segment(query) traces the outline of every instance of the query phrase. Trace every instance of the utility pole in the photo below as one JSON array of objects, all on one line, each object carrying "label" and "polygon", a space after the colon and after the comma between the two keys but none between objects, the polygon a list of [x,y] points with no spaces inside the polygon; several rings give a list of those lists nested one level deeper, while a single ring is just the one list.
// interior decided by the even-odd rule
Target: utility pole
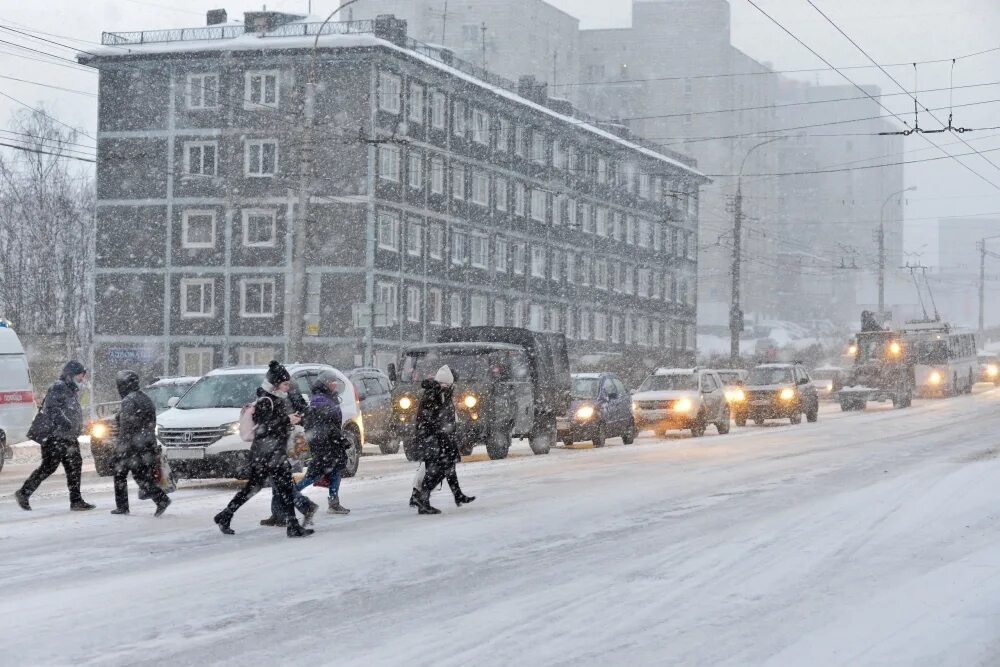
[{"label": "utility pole", "polygon": [[442,16],[442,31],[441,46],[446,46],[446,34],[448,11],[448,0],[444,0],[444,8]]},{"label": "utility pole", "polygon": [[979,293],[978,291],[979,305],[978,330],[981,335],[984,331],[985,327],[985,319],[984,315],[985,307],[985,264],[986,256],[999,257],[996,253],[988,252],[986,248],[986,241],[993,239],[1000,238],[1000,235],[985,237],[977,244],[980,254]]},{"label": "utility pole", "polygon": [[912,186],[893,193],[888,196],[881,207],[880,214],[880,221],[877,236],[879,260],[878,263],[878,312],[880,321],[884,318],[885,308],[885,277],[886,263],[885,240],[884,215],[886,205],[896,196],[908,192],[917,190],[917,186]]},{"label": "utility pole", "polygon": [[487,40],[486,42],[487,24],[484,22],[482,22],[481,27],[481,34],[482,62],[482,66],[484,70],[487,68]]}]

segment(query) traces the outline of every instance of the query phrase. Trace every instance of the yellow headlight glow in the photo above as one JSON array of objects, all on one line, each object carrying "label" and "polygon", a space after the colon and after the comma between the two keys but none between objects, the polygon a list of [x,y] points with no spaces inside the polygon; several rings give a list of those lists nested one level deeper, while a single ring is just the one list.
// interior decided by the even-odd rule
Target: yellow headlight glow
[{"label": "yellow headlight glow", "polygon": [[848,354],[854,356],[852,355],[856,355],[858,350],[857,345],[851,344],[848,348]]},{"label": "yellow headlight glow", "polygon": [[902,349],[901,344],[897,341],[892,341],[889,346],[889,351],[892,356],[897,356],[901,353]]},{"label": "yellow headlight glow", "polygon": [[738,388],[734,388],[727,391],[726,396],[727,401],[731,402],[741,402],[745,400],[745,394],[743,390]]},{"label": "yellow headlight glow", "polygon": [[413,405],[412,401],[410,397],[404,396],[399,399],[398,404],[401,409],[406,410],[410,409]]},{"label": "yellow headlight glow", "polygon": [[674,410],[678,412],[689,412],[692,407],[692,403],[690,399],[686,398],[681,398],[676,401],[673,407]]},{"label": "yellow headlight glow", "polygon": [[478,404],[478,400],[476,396],[472,394],[467,394],[463,399],[463,403],[467,408],[472,409]]},{"label": "yellow headlight glow", "polygon": [[107,435],[108,431],[107,425],[101,422],[95,422],[91,427],[90,432],[91,436],[99,439],[103,438]]},{"label": "yellow headlight glow", "polygon": [[787,388],[782,389],[779,395],[780,400],[788,401],[793,400],[795,396],[795,390],[789,387],[785,387]]},{"label": "yellow headlight glow", "polygon": [[832,391],[833,389],[833,382],[831,381],[827,383],[827,389],[828,391]]},{"label": "yellow headlight glow", "polygon": [[930,384],[937,385],[941,383],[942,379],[940,372],[936,371],[932,371],[928,377],[928,381]]},{"label": "yellow headlight glow", "polygon": [[594,410],[593,406],[588,405],[584,405],[579,408],[576,413],[576,418],[584,421],[588,420],[592,418],[594,414]]},{"label": "yellow headlight glow", "polygon": [[989,365],[987,369],[987,374],[991,377],[995,377],[1000,373],[1000,369],[995,365]]}]

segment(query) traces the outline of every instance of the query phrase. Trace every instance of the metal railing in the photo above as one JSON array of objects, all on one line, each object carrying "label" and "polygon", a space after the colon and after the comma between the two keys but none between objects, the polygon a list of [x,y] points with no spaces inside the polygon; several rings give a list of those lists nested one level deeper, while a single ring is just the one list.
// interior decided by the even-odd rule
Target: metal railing
[{"label": "metal railing", "polygon": [[374,32],[374,20],[357,20],[355,21],[336,21],[324,23],[320,22],[300,23],[291,23],[280,26],[270,31],[261,34],[264,38],[277,37],[310,36],[325,35],[370,34]]},{"label": "metal railing", "polygon": [[205,27],[163,30],[123,32],[103,32],[101,41],[102,45],[115,46],[121,46],[178,41],[192,41],[230,39],[237,37],[245,33],[245,28],[241,26],[209,26]]}]

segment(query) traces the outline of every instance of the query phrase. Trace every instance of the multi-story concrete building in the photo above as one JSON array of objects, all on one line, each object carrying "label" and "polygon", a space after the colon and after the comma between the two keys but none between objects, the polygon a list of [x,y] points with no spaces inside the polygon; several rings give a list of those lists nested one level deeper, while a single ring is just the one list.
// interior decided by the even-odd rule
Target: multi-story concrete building
[{"label": "multi-story concrete building", "polygon": [[286,314],[292,269],[293,226],[299,182],[302,105],[312,54],[317,58],[313,159],[306,227],[306,356],[345,366],[364,363],[386,364],[407,341],[433,340],[437,330],[448,325],[503,324],[566,332],[574,357],[624,353],[665,362],[692,362],[694,355],[699,186],[706,180],[689,159],[650,150],[574,116],[566,103],[549,99],[541,85],[475,78],[461,60],[406,37],[406,23],[391,17],[326,25],[313,51],[320,23],[272,12],[254,12],[242,22],[182,30],[104,35],[105,48],[80,60],[100,70],[95,291],[95,364],[98,379],[125,365],[141,365],[150,373],[198,374],[223,364],[261,362],[284,355],[290,327]]}]

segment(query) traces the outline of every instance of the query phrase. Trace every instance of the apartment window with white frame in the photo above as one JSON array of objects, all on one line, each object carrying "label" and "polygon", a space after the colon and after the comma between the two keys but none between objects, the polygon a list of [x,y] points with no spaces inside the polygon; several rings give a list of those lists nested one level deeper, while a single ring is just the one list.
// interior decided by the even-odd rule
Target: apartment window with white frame
[{"label": "apartment window with white frame", "polygon": [[506,326],[506,302],[502,299],[494,299],[493,302],[494,319],[493,326]]},{"label": "apartment window with white frame", "polygon": [[431,94],[431,123],[434,128],[439,129],[445,129],[446,125],[446,115],[447,103],[445,94],[436,91]]},{"label": "apartment window with white frame", "polygon": [[624,283],[625,293],[632,296],[635,292],[635,270],[633,266],[629,265],[624,267]]},{"label": "apartment window with white frame", "polygon": [[607,338],[607,315],[602,312],[595,312],[593,316],[594,317],[593,328],[593,339],[599,341],[605,341]]},{"label": "apartment window with white frame", "polygon": [[495,242],[495,251],[494,258],[495,268],[498,273],[506,273],[508,270],[508,255],[509,245],[507,240],[498,237]]},{"label": "apartment window with white frame", "polygon": [[486,326],[488,323],[488,305],[487,298],[482,295],[473,295],[470,299],[470,326]]},{"label": "apartment window with white frame", "polygon": [[561,282],[562,276],[562,261],[563,255],[562,251],[557,250],[553,250],[551,254],[550,263],[550,277],[553,282]]},{"label": "apartment window with white frame", "polygon": [[181,376],[196,377],[202,377],[214,368],[214,352],[213,348],[207,347],[180,347],[178,350],[178,372]]},{"label": "apartment window with white frame", "polygon": [[571,250],[566,252],[565,261],[566,282],[569,284],[575,284],[576,280],[576,252]]},{"label": "apartment window with white frame", "polygon": [[471,265],[476,268],[486,269],[489,268],[489,237],[485,235],[474,234],[470,236],[471,244]]},{"label": "apartment window with white frame", "polygon": [[518,300],[513,303],[512,307],[511,326],[516,327],[523,327],[525,318],[525,302]]},{"label": "apartment window with white frame", "polygon": [[277,212],[272,209],[243,209],[242,214],[242,238],[244,247],[276,247],[276,224]]},{"label": "apartment window with white frame", "polygon": [[181,317],[185,319],[202,318],[210,318],[215,316],[214,302],[215,280],[210,278],[183,278],[180,282]]},{"label": "apartment window with white frame", "polygon": [[451,234],[451,263],[457,265],[463,265],[467,262],[466,251],[466,233],[453,230]]},{"label": "apartment window with white frame", "polygon": [[385,144],[379,146],[379,177],[383,180],[394,182],[399,182],[400,178],[400,147]]},{"label": "apartment window with white frame", "polygon": [[441,157],[435,157],[431,159],[431,190],[433,194],[442,195],[445,193],[444,163]]},{"label": "apartment window with white frame", "polygon": [[464,138],[466,134],[467,130],[466,105],[460,101],[455,101],[452,106],[453,122],[453,132],[456,137]]},{"label": "apartment window with white frame", "polygon": [[663,244],[662,242],[663,232],[661,225],[657,222],[651,222],[652,234],[652,244],[655,252],[661,252]]},{"label": "apartment window with white frame", "polygon": [[528,328],[534,331],[544,331],[544,310],[542,305],[538,304],[531,304],[529,308],[529,321]]},{"label": "apartment window with white frame", "polygon": [[523,217],[525,215],[526,201],[525,185],[521,183],[515,183],[514,188],[514,211],[515,215]]},{"label": "apartment window with white frame", "polygon": [[385,305],[386,313],[386,325],[390,325],[396,323],[398,318],[398,286],[396,283],[384,282],[379,282],[376,286],[376,302]]},{"label": "apartment window with white frame", "polygon": [[651,287],[651,270],[647,268],[642,268],[637,270],[638,284],[638,296],[645,298],[650,297]]},{"label": "apartment window with white frame", "polygon": [[561,326],[562,310],[560,306],[551,306],[549,310],[548,331],[555,332],[560,332],[562,328]]},{"label": "apartment window with white frame", "polygon": [[619,212],[615,211],[612,215],[612,235],[615,240],[621,242],[624,238],[624,228],[623,215]]},{"label": "apartment window with white frame", "polygon": [[240,282],[240,290],[241,316],[245,318],[260,318],[273,317],[275,313],[275,278],[242,278]]},{"label": "apartment window with white frame", "polygon": [[689,296],[688,288],[688,284],[686,280],[681,280],[679,290],[679,295],[682,305],[689,305],[688,294]]},{"label": "apartment window with white frame", "polygon": [[546,251],[544,247],[532,246],[531,251],[531,273],[532,277],[541,278],[546,278],[545,267]]},{"label": "apartment window with white frame", "polygon": [[575,339],[575,314],[573,309],[567,306],[564,319],[564,333],[567,339]]},{"label": "apartment window with white frame", "polygon": [[662,299],[662,288],[663,284],[659,272],[653,271],[650,278],[651,286],[651,298],[658,300]]},{"label": "apartment window with white frame", "polygon": [[626,224],[626,243],[629,245],[636,245],[636,221],[634,216],[628,216]]},{"label": "apartment window with white frame", "polygon": [[378,219],[378,245],[380,249],[398,252],[399,248],[400,232],[400,220],[399,216],[393,213],[381,212]]},{"label": "apartment window with white frame", "polygon": [[578,220],[578,208],[576,200],[572,198],[568,198],[567,203],[567,211],[568,215],[567,217],[568,223],[567,223],[570,228],[576,228]]},{"label": "apartment window with white frame", "polygon": [[248,347],[242,346],[237,349],[238,362],[240,366],[266,366],[270,360],[275,359],[276,355],[273,347]]},{"label": "apartment window with white frame", "polygon": [[408,256],[419,257],[422,255],[423,243],[423,225],[419,220],[411,218],[407,224],[407,230],[406,239],[407,237],[406,250]]},{"label": "apartment window with white frame", "polygon": [[639,178],[639,196],[644,199],[649,199],[650,195],[650,176],[646,173],[640,173]]},{"label": "apartment window with white frame", "polygon": [[274,140],[264,139],[260,140],[246,140],[245,145],[245,175],[249,177],[270,177],[276,175],[278,162],[278,143]]},{"label": "apartment window with white frame", "polygon": [[588,233],[594,233],[594,219],[592,214],[593,210],[593,206],[588,203],[584,203],[581,205],[582,227],[583,232]]},{"label": "apartment window with white frame", "polygon": [[450,326],[455,327],[459,327],[463,325],[462,296],[458,293],[452,293],[450,297]]},{"label": "apartment window with white frame", "polygon": [[554,138],[552,144],[553,166],[557,168],[564,168],[564,164],[565,153],[562,147],[562,143],[558,138]]},{"label": "apartment window with white frame", "polygon": [[495,187],[496,205],[496,210],[506,212],[508,209],[508,182],[506,178],[497,176],[494,182]]},{"label": "apartment window with white frame", "polygon": [[509,120],[501,116],[497,118],[497,126],[496,147],[499,152],[509,152],[510,134],[511,125]]},{"label": "apartment window with white frame", "polygon": [[595,263],[595,287],[602,290],[608,290],[608,263],[606,259],[598,259]]},{"label": "apartment window with white frame", "polygon": [[589,340],[591,336],[591,315],[590,311],[585,309],[580,311],[579,316],[579,340]]},{"label": "apartment window with white frame", "polygon": [[596,213],[596,234],[601,237],[609,237],[608,210],[602,206],[597,208]]},{"label": "apartment window with white frame", "polygon": [[[629,314],[625,316],[624,325],[624,333],[625,339],[624,341],[626,345],[632,345],[634,342],[634,333],[635,325],[633,316]],[[612,328],[612,338],[615,339],[615,322],[613,319]],[[617,316],[614,320],[618,320]]]},{"label": "apartment window with white frame", "polygon": [[219,76],[215,73],[187,74],[187,108],[191,110],[212,109],[218,107]]},{"label": "apartment window with white frame", "polygon": [[444,256],[444,243],[445,235],[442,223],[429,223],[427,230],[427,234],[428,256],[433,259],[442,260]]},{"label": "apartment window with white frame", "polygon": [[589,257],[585,255],[581,255],[578,269],[579,283],[586,287],[591,285],[591,261]]},{"label": "apartment window with white frame", "polygon": [[253,71],[245,73],[245,94],[244,109],[275,108],[279,107],[279,86],[277,69],[267,71]]},{"label": "apartment window with white frame", "polygon": [[424,186],[423,174],[423,163],[422,154],[416,150],[411,150],[407,157],[408,166],[407,170],[408,174],[408,183],[410,188],[419,190]]},{"label": "apartment window with white frame", "polygon": [[478,109],[474,109],[472,113],[473,127],[473,141],[484,146],[489,143],[489,116],[485,111]]},{"label": "apartment window with white frame", "polygon": [[421,322],[422,316],[422,292],[420,287],[416,286],[408,286],[406,294],[407,302],[406,309],[408,322],[415,323]]},{"label": "apartment window with white frame", "polygon": [[465,166],[461,164],[454,164],[452,167],[452,198],[456,200],[465,200]]},{"label": "apartment window with white frame", "polygon": [[546,136],[541,132],[536,130],[532,132],[531,147],[531,161],[537,164],[546,164]]},{"label": "apartment window with white frame", "polygon": [[217,160],[218,150],[216,141],[192,141],[184,143],[184,172],[189,175],[212,176],[217,176]]},{"label": "apartment window with white frame", "polygon": [[565,200],[566,199],[565,195],[553,195],[552,200],[552,224],[555,226],[561,225],[562,221],[562,212],[564,208]]},{"label": "apartment window with white frame", "polygon": [[486,207],[489,205],[489,176],[487,172],[478,169],[473,171],[472,178],[472,188],[471,201],[475,204]]},{"label": "apartment window with white frame", "polygon": [[696,217],[698,212],[698,191],[694,190],[689,194],[687,202],[687,213],[689,217]]},{"label": "apartment window with white frame", "polygon": [[396,114],[400,113],[402,86],[402,81],[401,77],[390,72],[381,71],[379,75],[378,105],[380,110],[390,113]]},{"label": "apartment window with white frame", "polygon": [[428,291],[428,315],[430,323],[435,325],[439,325],[443,324],[443,293],[441,289],[437,288],[430,288]]},{"label": "apartment window with white frame", "polygon": [[408,117],[411,122],[421,124],[424,122],[424,87],[412,81],[409,85],[409,101]]},{"label": "apartment window with white frame", "polygon": [[525,245],[522,243],[516,243],[512,245],[512,262],[514,275],[523,275],[525,271]]},{"label": "apartment window with white frame", "polygon": [[203,249],[215,247],[216,227],[216,214],[214,210],[185,210],[182,217],[182,247],[189,249]]},{"label": "apartment window with white frame", "polygon": [[531,218],[536,221],[541,222],[546,222],[546,213],[548,194],[546,191],[539,189],[531,189]]},{"label": "apartment window with white frame", "polygon": [[608,180],[608,167],[607,160],[603,157],[597,159],[597,179],[599,184],[607,184]]}]

